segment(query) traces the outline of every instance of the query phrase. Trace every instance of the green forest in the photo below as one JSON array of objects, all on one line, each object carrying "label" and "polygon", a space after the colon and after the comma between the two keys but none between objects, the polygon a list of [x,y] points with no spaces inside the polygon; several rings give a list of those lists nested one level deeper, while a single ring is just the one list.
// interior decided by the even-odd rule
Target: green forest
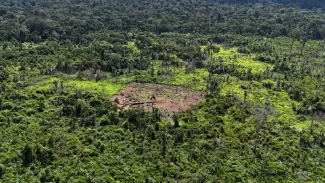
[{"label": "green forest", "polygon": [[156,0],[0,0],[0,182],[9,183],[109,183],[118,182],[157,183],[216,183],[247,182],[251,183],[286,182],[325,182],[325,0]]}]

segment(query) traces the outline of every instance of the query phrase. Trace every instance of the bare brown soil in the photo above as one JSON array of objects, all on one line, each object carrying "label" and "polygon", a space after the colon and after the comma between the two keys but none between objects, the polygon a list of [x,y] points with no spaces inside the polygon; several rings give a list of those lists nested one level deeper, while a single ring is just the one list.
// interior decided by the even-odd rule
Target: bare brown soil
[{"label": "bare brown soil", "polygon": [[118,106],[119,110],[126,110],[141,107],[145,108],[147,110],[151,110],[154,108],[160,109],[165,117],[171,116],[174,112],[183,111],[189,109],[191,105],[193,105],[197,103],[203,99],[205,94],[203,91],[193,91],[185,89],[181,87],[173,86],[161,85],[155,84],[131,83],[124,89],[117,94],[111,97],[111,101]]}]

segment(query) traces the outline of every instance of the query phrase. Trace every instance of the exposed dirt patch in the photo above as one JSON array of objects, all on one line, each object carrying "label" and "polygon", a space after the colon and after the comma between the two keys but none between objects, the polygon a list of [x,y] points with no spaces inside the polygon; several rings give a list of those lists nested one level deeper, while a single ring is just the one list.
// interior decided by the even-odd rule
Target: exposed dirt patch
[{"label": "exposed dirt patch", "polygon": [[171,116],[172,114],[177,112],[186,110],[190,108],[190,106],[197,103],[203,99],[205,94],[203,91],[193,91],[185,89],[181,87],[173,86],[161,85],[155,84],[131,83],[124,89],[117,94],[111,97],[111,101],[118,106],[119,110],[126,110],[139,107],[142,107],[148,110],[152,110],[154,108],[160,109],[165,117]]}]

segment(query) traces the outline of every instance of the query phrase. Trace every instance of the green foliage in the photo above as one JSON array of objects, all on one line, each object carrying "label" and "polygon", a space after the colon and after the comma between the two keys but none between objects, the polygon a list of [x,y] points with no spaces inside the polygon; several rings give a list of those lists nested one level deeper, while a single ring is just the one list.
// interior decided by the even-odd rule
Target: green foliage
[{"label": "green foliage", "polygon": [[[293,5],[276,4],[272,2],[256,4],[229,4],[218,1],[166,1],[158,3],[154,1],[71,1],[63,3],[58,1],[16,1],[2,0],[0,4],[1,27],[0,34],[1,45],[0,52],[0,182],[248,182],[325,182],[325,165],[323,161],[325,144],[324,129],[325,111],[324,70],[324,14],[320,9],[306,10]],[[151,83],[177,86],[179,92],[184,88],[201,91],[204,100],[188,109],[165,117],[158,106],[152,106],[152,112],[144,109],[123,110],[112,104],[115,94],[126,87],[131,82],[146,85]],[[306,5],[313,7],[317,2],[308,1]],[[124,101],[114,100],[121,105]],[[153,100],[160,100],[158,95]]]}]

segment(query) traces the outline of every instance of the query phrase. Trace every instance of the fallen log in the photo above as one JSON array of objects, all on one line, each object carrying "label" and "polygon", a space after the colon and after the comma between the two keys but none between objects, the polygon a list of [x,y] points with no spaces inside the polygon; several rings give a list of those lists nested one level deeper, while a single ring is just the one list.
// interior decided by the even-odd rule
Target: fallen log
[{"label": "fallen log", "polygon": [[156,101],[147,101],[145,102],[137,102],[126,104],[120,107],[121,108],[125,108],[126,106],[139,105],[149,103],[153,103]]}]

